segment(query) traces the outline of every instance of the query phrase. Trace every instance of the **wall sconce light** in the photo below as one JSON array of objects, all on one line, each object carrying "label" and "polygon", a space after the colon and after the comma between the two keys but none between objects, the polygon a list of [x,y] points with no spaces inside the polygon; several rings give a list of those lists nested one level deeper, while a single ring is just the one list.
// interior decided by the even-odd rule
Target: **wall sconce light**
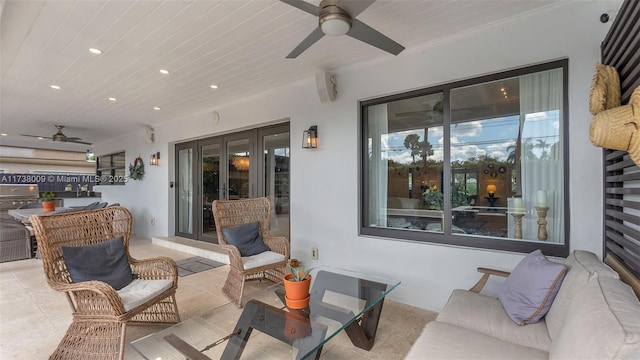
[{"label": "wall sconce light", "polygon": [[490,184],[491,185],[487,185],[487,190],[489,197],[493,197],[495,195],[496,189],[497,191],[496,185]]},{"label": "wall sconce light", "polygon": [[313,125],[315,126],[311,126],[308,130],[304,130],[303,133],[303,139],[302,148],[317,148],[317,138],[318,134],[317,130],[317,126]]},{"label": "wall sconce light", "polygon": [[151,155],[150,160],[150,165],[154,165],[155,166],[159,165],[160,156],[160,152],[158,152],[156,153]]}]

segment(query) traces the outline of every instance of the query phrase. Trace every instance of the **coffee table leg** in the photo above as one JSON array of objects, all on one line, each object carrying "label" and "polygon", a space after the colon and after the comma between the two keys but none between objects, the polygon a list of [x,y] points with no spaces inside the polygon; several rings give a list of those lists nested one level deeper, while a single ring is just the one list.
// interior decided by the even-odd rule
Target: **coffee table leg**
[{"label": "coffee table leg", "polygon": [[384,300],[383,298],[372,308],[368,312],[364,314],[360,325],[356,320],[345,329],[345,331],[354,345],[368,351],[373,347]]},{"label": "coffee table leg", "polygon": [[[323,310],[318,312],[329,318],[341,322],[353,315],[339,312],[333,307],[327,307],[323,305],[322,300],[326,291],[330,291],[362,299],[366,301],[367,307],[381,296],[386,290],[386,284],[355,278],[340,274],[324,271],[319,271],[316,276],[316,280],[311,291],[312,308],[311,313],[315,311],[313,307],[317,306]],[[368,351],[373,347],[384,300],[383,297],[367,312],[363,316],[361,322],[355,321],[345,328],[345,331],[354,345]],[[353,281],[357,281],[359,286],[353,286]]]},{"label": "coffee table leg", "polygon": [[[255,300],[250,300],[245,306],[233,332],[239,331],[238,334],[230,338],[221,357],[222,360],[239,360],[242,354],[253,329],[257,330],[281,341],[293,345],[298,345],[299,349],[298,354],[298,358],[310,351],[320,344],[326,335],[326,326],[319,324],[312,324],[309,319],[282,310]],[[301,333],[301,337],[305,340],[287,337],[284,330],[287,325],[295,327]],[[316,350],[315,355],[308,356],[307,359],[314,358],[318,360],[322,347]]]}]

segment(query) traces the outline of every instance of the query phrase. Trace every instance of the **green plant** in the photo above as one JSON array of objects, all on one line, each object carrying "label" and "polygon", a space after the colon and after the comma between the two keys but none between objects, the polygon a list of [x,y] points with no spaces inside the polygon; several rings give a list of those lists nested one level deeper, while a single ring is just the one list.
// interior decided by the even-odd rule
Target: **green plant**
[{"label": "green plant", "polygon": [[[433,210],[442,210],[443,208],[444,198],[442,192],[434,185],[427,189],[424,193],[424,202],[428,209]],[[468,205],[468,195],[465,191],[457,187],[452,189],[451,198],[451,202],[452,208]]]},{"label": "green plant", "polygon": [[433,185],[424,192],[424,202],[429,210],[441,210],[443,207],[443,201],[444,201],[442,192],[436,187],[438,186]]},{"label": "green plant", "polygon": [[302,264],[299,260],[295,259],[291,259],[289,262],[288,267],[290,272],[293,276],[293,278],[289,280],[291,281],[298,282],[303,280],[305,279],[312,269],[305,270],[304,266]]},{"label": "green plant", "polygon": [[41,196],[43,202],[52,201],[54,200],[56,196],[55,193],[51,192],[43,192]]}]

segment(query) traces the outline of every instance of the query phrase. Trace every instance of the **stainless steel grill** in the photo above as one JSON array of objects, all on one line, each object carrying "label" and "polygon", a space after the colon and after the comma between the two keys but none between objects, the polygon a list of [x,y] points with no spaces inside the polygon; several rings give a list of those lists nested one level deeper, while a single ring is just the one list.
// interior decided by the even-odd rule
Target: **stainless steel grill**
[{"label": "stainless steel grill", "polygon": [[39,200],[39,190],[37,184],[0,184],[0,213],[5,213],[9,210],[16,209],[22,205],[32,203],[37,203]]}]

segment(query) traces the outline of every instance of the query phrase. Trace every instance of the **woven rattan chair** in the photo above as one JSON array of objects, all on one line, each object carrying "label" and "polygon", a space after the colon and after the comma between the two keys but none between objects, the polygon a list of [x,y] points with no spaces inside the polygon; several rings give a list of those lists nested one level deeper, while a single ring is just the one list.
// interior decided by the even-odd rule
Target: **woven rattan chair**
[{"label": "woven rattan chair", "polygon": [[[65,292],[73,313],[73,321],[62,340],[49,359],[123,359],[126,327],[129,324],[136,325],[163,324],[176,323],[180,321],[175,295],[178,276],[176,264],[172,259],[164,257],[141,260],[137,260],[131,257],[128,248],[132,223],[131,213],[123,207],[110,207],[101,209],[31,217],[48,284],[55,290]],[[101,243],[119,236],[123,236],[125,249],[132,271],[136,276],[132,283],[117,291],[106,283],[99,281],[72,282],[60,247],[79,246]],[[150,295],[136,290],[140,288],[154,288]]]},{"label": "woven rattan chair", "polygon": [[8,219],[0,219],[0,262],[3,262],[27,259],[31,258],[31,239],[29,230],[21,223],[17,221]]},{"label": "woven rattan chair", "polygon": [[[230,270],[222,290],[238,307],[242,307],[242,299],[245,281],[259,279],[268,279],[275,282],[281,282],[284,275],[286,266],[290,253],[288,240],[283,237],[272,237],[270,233],[271,211],[271,204],[268,198],[261,198],[225,201],[215,200],[212,205],[219,245],[228,251],[230,262]],[[228,244],[223,233],[222,228],[247,224],[260,221],[259,231],[262,238],[271,251],[248,257],[242,257],[237,247]]]}]

